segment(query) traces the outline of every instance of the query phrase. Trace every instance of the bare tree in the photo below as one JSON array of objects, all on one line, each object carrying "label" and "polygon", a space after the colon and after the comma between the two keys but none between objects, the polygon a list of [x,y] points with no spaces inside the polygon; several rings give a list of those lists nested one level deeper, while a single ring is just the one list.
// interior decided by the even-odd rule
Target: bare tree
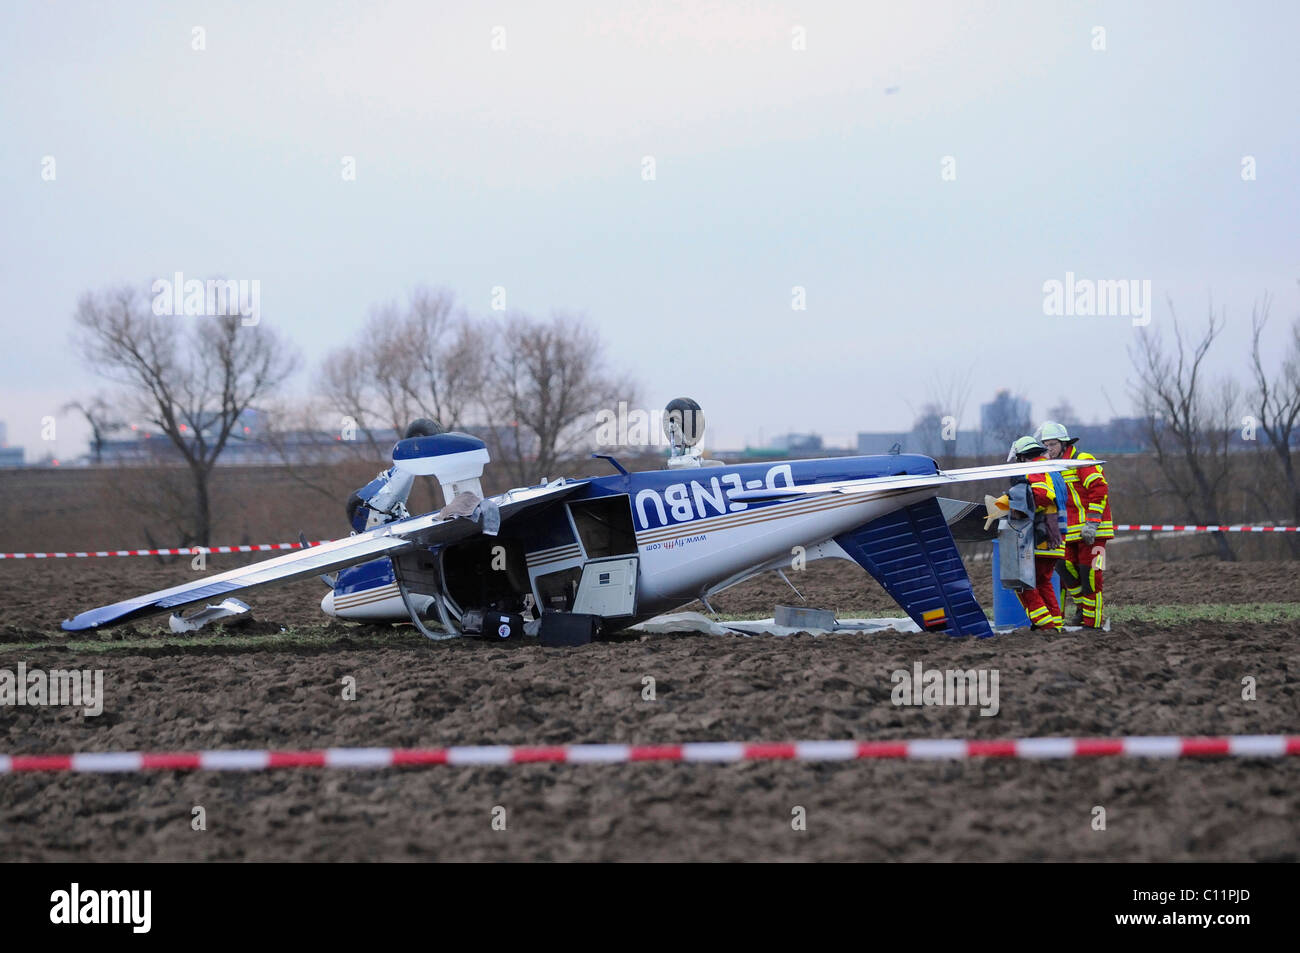
[{"label": "bare tree", "polygon": [[61,408],[60,413],[76,411],[86,420],[91,429],[91,440],[90,445],[95,465],[102,463],[103,447],[108,434],[123,426],[126,422],[115,416],[107,400],[100,393],[86,401],[72,401]]},{"label": "bare tree", "polygon": [[390,447],[381,447],[373,440],[364,438],[373,435],[343,426],[331,403],[318,396],[303,399],[278,401],[266,407],[265,421],[258,437],[272,453],[277,464],[303,488],[336,503],[345,499],[348,493],[376,471],[391,466]]},{"label": "bare tree", "polygon": [[[1231,472],[1229,448],[1238,396],[1234,384],[1225,380],[1216,389],[1206,381],[1205,358],[1226,320],[1211,309],[1205,332],[1195,343],[1185,339],[1172,302],[1174,345],[1168,350],[1160,334],[1143,330],[1129,353],[1135,375],[1130,387],[1144,421],[1147,440],[1154,449],[1158,467],[1166,485],[1165,492],[1174,494],[1197,524],[1220,524],[1222,502],[1228,492]],[[1222,532],[1213,534],[1220,559],[1235,560],[1233,549]]]},{"label": "bare tree", "polygon": [[971,389],[971,374],[969,370],[958,374],[935,373],[926,389],[926,400],[919,411],[908,402],[914,416],[909,447],[936,459],[942,468],[951,467],[958,456],[958,431],[965,412]]},{"label": "bare tree", "polygon": [[193,495],[192,514],[187,526],[179,527],[186,543],[210,544],[213,521],[210,487],[211,472],[245,411],[274,390],[297,367],[297,353],[273,331],[261,325],[245,326],[239,316],[197,318],[194,323],[153,314],[148,297],[128,287],[82,296],[75,317],[75,341],[85,359],[100,375],[122,386],[131,409],[166,436],[189,469]]},{"label": "bare tree", "polygon": [[[1294,462],[1293,445],[1300,426],[1300,317],[1293,322],[1279,369],[1272,378],[1265,370],[1262,355],[1261,336],[1269,317],[1271,300],[1266,293],[1261,303],[1252,308],[1252,370],[1254,386],[1250,404],[1255,411],[1257,428],[1263,432],[1280,468],[1285,484],[1292,521],[1300,525],[1300,484]],[[1300,547],[1300,541],[1289,538],[1294,553]]]},{"label": "bare tree", "polygon": [[603,344],[594,328],[575,316],[555,315],[548,322],[517,314],[504,322],[489,355],[491,391],[485,393],[484,402],[493,459],[503,464],[515,482],[525,484],[557,474],[560,467],[573,461],[578,453],[589,448],[597,410],[614,405],[616,396],[635,404],[635,386],[617,382],[607,366]]},{"label": "bare tree", "polygon": [[355,422],[358,432],[379,456],[387,457],[388,447],[379,447],[375,432],[388,428],[399,433],[416,417],[432,417],[448,430],[466,427],[467,417],[480,402],[486,354],[482,330],[457,307],[450,292],[417,288],[403,308],[391,303],[374,310],[354,344],[330,353],[324,363],[322,377],[329,405],[340,417]]},{"label": "bare tree", "polygon": [[418,403],[448,429],[459,429],[467,423],[466,415],[480,398],[487,361],[483,332],[461,312],[453,314],[451,297],[418,290],[412,298],[405,326],[405,335],[398,338],[399,345],[404,347],[409,358],[397,380],[403,392],[413,403]]},{"label": "bare tree", "polygon": [[942,442],[941,464],[946,468],[953,466],[958,456],[958,435],[966,410],[972,388],[972,371],[968,369],[964,372],[953,374],[936,374],[932,379],[930,390],[930,401],[940,410],[939,431]]},{"label": "bare tree", "polygon": [[936,459],[942,456],[945,448],[945,442],[943,438],[945,414],[942,405],[932,401],[926,403],[913,421],[911,441],[909,447]]},{"label": "bare tree", "polygon": [[383,457],[375,431],[386,426],[394,426],[392,413],[374,402],[373,356],[368,351],[368,345],[362,342],[355,346],[346,347],[327,354],[322,365],[321,380],[326,402],[340,432],[346,434],[350,442],[360,436],[371,454],[378,458]]}]

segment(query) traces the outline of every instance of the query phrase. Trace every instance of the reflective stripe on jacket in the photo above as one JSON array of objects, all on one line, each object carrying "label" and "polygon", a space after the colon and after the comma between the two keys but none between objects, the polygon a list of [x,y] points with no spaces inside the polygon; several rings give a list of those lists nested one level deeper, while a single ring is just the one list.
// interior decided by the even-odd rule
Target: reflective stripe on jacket
[{"label": "reflective stripe on jacket", "polygon": [[[1097,524],[1097,538],[1113,538],[1114,530],[1108,496],[1108,486],[1101,466],[1088,466],[1062,472],[1062,477],[1066,487],[1066,542],[1082,539],[1082,531],[1085,521]],[[1063,459],[1096,460],[1093,455],[1079,451],[1071,444],[1063,455]]]},{"label": "reflective stripe on jacket", "polygon": [[[1048,474],[1040,473],[1026,476],[1035,500],[1037,512],[1044,514],[1049,519],[1057,519],[1058,507],[1058,500],[1053,483]],[[1060,546],[1053,548],[1045,541],[1035,544],[1035,558],[1064,557],[1064,540]],[[1040,456],[1039,460],[1047,459]]]}]

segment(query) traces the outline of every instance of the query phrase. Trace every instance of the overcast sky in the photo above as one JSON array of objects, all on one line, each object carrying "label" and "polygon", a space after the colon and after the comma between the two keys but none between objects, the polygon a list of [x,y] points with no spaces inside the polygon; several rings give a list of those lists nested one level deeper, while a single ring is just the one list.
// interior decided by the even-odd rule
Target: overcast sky
[{"label": "overcast sky", "polygon": [[[689,394],[705,407],[712,446],[734,446],[790,430],[815,430],[846,444],[856,431],[906,428],[935,381],[971,373],[967,426],[999,386],[1026,393],[1040,416],[1064,395],[1087,421],[1129,411],[1127,350],[1135,335],[1168,328],[1170,296],[1188,321],[1203,322],[1211,294],[1231,322],[1216,359],[1223,370],[1244,371],[1251,303],[1267,290],[1274,296],[1274,338],[1300,311],[1300,3],[498,3],[62,4],[9,1],[0,13],[0,292],[4,297],[0,417],[31,460],[44,455],[39,419],[100,386],[68,349],[72,310],[83,291],[182,273],[261,281],[262,320],[286,331],[304,350],[310,368],[292,386],[305,391],[320,355],[350,340],[371,306],[426,284],[451,288],[469,309],[490,314],[492,287],[504,286],[511,310],[582,312],[604,332],[613,360],[643,381],[650,407]],[[1156,305],[1145,331],[1126,316],[1045,316],[1043,282],[1078,278],[1150,280]],[[66,417],[54,452],[81,453],[85,435]],[[806,288],[806,311],[792,309],[794,287]],[[342,176],[343,156],[355,157],[355,181]]]}]

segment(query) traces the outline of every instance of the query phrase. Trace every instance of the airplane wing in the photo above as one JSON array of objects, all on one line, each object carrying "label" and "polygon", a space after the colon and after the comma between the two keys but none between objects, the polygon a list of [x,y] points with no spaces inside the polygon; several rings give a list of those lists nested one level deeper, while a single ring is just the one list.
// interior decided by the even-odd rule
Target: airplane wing
[{"label": "airplane wing", "polygon": [[942,488],[956,483],[995,479],[1048,472],[1054,472],[1103,464],[1100,460],[1072,460],[1035,461],[941,471],[936,474],[911,474],[739,491],[729,494],[730,499],[742,501],[752,500],[787,499],[802,496],[833,494],[880,496],[930,487]]},{"label": "airplane wing", "polygon": [[[491,518],[486,511],[476,510],[474,514],[441,518],[436,512],[389,523],[375,529],[214,575],[205,576],[177,586],[84,612],[62,623],[64,631],[82,631],[125,622],[165,611],[173,611],[220,596],[349,567],[375,558],[427,546],[452,543],[484,532]],[[536,506],[563,498],[584,485],[586,481],[569,481],[511,492],[492,498],[502,522]]]}]

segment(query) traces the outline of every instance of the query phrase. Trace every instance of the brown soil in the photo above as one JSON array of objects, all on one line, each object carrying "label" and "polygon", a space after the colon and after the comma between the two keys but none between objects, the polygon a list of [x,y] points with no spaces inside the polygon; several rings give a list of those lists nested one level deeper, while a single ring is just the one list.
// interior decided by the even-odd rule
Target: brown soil
[{"label": "brown soil", "polygon": [[[177,584],[192,577],[189,557],[174,557],[165,564],[148,557],[0,561],[0,642],[61,636],[59,622],[85,609]],[[1112,606],[1225,603],[1300,602],[1300,563],[1289,561],[1223,563],[1210,560],[1167,562],[1126,561],[1118,547],[1106,577],[1107,603]],[[810,604],[836,610],[843,617],[867,615],[901,616],[902,612],[886,593],[855,565],[840,559],[811,563],[804,572],[788,574]],[[259,618],[287,625],[320,625],[327,621],[318,608],[324,585],[310,579],[287,586],[255,591],[244,597]],[[800,605],[798,598],[775,574],[767,573],[712,598],[713,607],[725,615],[771,615],[776,604]],[[991,569],[988,560],[968,563],[976,596],[987,609],[992,603]],[[207,571],[221,571],[256,560],[248,556],[210,555]],[[165,627],[165,616],[140,622],[138,628],[147,631]]]},{"label": "brown soil", "polygon": [[[1242,733],[1300,732],[1300,623],[1117,627],[1109,634],[1041,636],[1022,631],[984,641],[896,633],[795,638],[683,636],[628,637],[568,651],[463,641],[431,644],[406,629],[321,628],[334,644],[307,650],[157,647],[81,655],[58,647],[21,653],[13,643],[53,636],[59,619],[86,606],[173,583],[190,571],[186,561],[164,568],[131,558],[0,565],[0,666],[103,668],[108,702],[101,717],[42,707],[0,709],[0,752],[23,753],[113,750],[530,743]],[[0,857],[16,860],[459,860],[468,859],[635,860],[1300,860],[1300,760],[1296,760],[1018,762],[573,766],[110,776],[0,776]],[[1282,564],[1177,563],[1122,566],[1110,576],[1113,601],[1131,603],[1300,601],[1296,574]],[[926,667],[998,669],[1001,711],[987,718],[968,708],[905,708],[892,705],[890,673],[920,660]],[[897,613],[869,580],[849,566],[823,563],[796,579],[815,604]],[[315,604],[324,587],[302,583],[251,594],[261,631],[322,622]],[[735,588],[716,601],[723,612],[765,612],[791,596],[778,579]],[[1258,701],[1241,700],[1241,678],[1257,679]],[[208,830],[189,828],[195,805],[206,808]],[[342,701],[341,679],[355,676],[359,697]],[[795,806],[807,810],[807,832],[790,828]],[[1107,831],[1091,829],[1096,805],[1106,808]],[[656,680],[657,700],[642,701],[643,677]],[[497,805],[507,809],[507,831],[490,826]]]},{"label": "brown soil", "polygon": [[[1173,562],[1128,561],[1121,546],[1107,553],[1111,565],[1104,579],[1108,605],[1235,604],[1269,602],[1300,602],[1300,563],[1289,561],[1224,563],[1208,559]],[[829,560],[811,564],[801,573],[787,575],[811,605],[834,609],[843,617],[870,612],[891,617],[903,614],[886,593],[855,565],[843,560]],[[776,604],[801,605],[795,593],[775,574],[766,574],[710,599],[719,614],[771,614]],[[989,560],[967,562],[977,599],[988,609],[992,604],[992,572]]]}]

